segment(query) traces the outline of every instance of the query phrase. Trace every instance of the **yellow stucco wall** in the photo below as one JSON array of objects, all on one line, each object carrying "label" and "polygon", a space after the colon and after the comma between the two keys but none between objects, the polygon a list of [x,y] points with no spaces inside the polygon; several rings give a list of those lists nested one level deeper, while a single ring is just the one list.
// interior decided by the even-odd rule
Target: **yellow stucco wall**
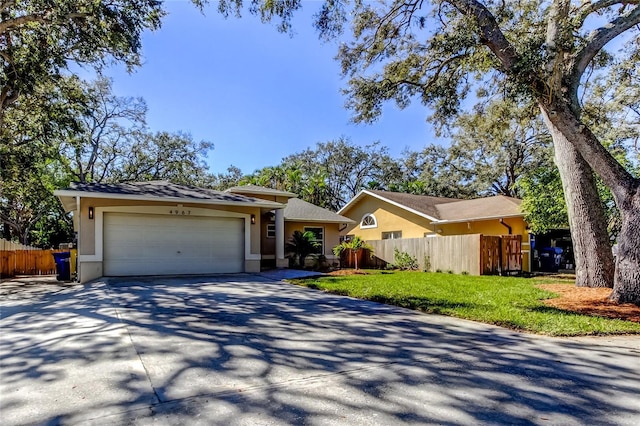
[{"label": "yellow stucco wall", "polygon": [[[341,232],[342,235],[357,235],[361,237],[365,240],[381,240],[383,232],[402,231],[402,238],[417,238],[424,237],[424,233],[433,233],[433,227],[428,219],[422,217],[411,213],[405,210],[372,197],[366,197],[346,211],[341,214],[357,222],[355,225],[351,225]],[[365,214],[373,214],[377,222],[377,227],[361,229],[360,224],[361,220]]]},{"label": "yellow stucco wall", "polygon": [[[366,196],[341,214],[348,217],[357,222],[355,225],[349,226],[340,233],[344,235],[357,235],[366,240],[373,241],[382,239],[382,232],[402,231],[402,238],[421,238],[428,234],[441,236],[475,234],[497,236],[509,234],[509,230],[496,219],[448,224],[431,224],[430,220],[388,203],[370,196]],[[522,235],[523,270],[530,271],[530,247],[529,234],[526,229],[526,223],[522,217],[504,219],[504,223],[510,226],[513,235]],[[362,229],[360,225],[361,220],[365,214],[374,214],[378,227]]]}]

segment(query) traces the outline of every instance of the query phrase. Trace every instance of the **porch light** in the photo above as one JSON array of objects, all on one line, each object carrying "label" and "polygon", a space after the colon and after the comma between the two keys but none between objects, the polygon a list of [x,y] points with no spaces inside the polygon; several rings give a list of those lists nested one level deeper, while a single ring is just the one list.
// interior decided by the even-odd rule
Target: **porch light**
[{"label": "porch light", "polygon": [[252,225],[254,225],[256,222],[256,218],[255,214],[251,214],[250,220]]},{"label": "porch light", "polygon": [[89,207],[88,210],[88,218],[92,220],[94,219],[94,207]]}]

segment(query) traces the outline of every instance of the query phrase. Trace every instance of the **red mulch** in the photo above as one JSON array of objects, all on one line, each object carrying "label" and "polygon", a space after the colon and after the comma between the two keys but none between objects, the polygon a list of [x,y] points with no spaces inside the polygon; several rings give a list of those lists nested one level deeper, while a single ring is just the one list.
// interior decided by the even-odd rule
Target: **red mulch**
[{"label": "red mulch", "polygon": [[550,306],[565,310],[573,311],[585,314],[636,322],[640,323],[640,307],[632,304],[619,304],[609,301],[608,298],[613,290],[609,288],[594,288],[578,287],[574,285],[562,284],[545,284],[538,287],[560,295],[560,297],[553,299],[545,300],[544,303]]},{"label": "red mulch", "polygon": [[365,275],[369,274],[367,272],[363,270],[345,269],[342,269],[338,270],[332,271],[327,274],[327,275],[336,276],[359,275]]}]

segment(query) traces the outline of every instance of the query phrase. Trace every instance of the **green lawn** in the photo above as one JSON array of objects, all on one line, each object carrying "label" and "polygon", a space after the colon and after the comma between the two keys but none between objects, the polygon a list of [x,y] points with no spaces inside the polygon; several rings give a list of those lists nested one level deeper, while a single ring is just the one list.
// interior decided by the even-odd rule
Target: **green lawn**
[{"label": "green lawn", "polygon": [[578,314],[546,306],[542,301],[557,296],[553,293],[536,288],[538,284],[557,282],[536,278],[532,279],[507,277],[457,275],[440,273],[372,271],[367,271],[366,275],[330,276],[292,281],[297,284],[330,292],[418,310],[425,312],[447,315],[535,333],[560,336],[640,333],[640,324],[631,322]]}]

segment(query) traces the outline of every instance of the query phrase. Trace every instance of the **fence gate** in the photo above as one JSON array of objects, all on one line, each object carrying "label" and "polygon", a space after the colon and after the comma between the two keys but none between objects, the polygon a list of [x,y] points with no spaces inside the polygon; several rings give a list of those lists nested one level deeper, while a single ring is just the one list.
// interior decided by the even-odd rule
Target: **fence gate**
[{"label": "fence gate", "polygon": [[522,255],[521,251],[522,237],[521,235],[504,235],[501,237],[502,243],[501,242],[502,269],[502,273],[521,272],[522,270]]},{"label": "fence gate", "polygon": [[500,271],[500,242],[501,238],[498,236],[489,236],[481,235],[481,275],[497,275]]}]

